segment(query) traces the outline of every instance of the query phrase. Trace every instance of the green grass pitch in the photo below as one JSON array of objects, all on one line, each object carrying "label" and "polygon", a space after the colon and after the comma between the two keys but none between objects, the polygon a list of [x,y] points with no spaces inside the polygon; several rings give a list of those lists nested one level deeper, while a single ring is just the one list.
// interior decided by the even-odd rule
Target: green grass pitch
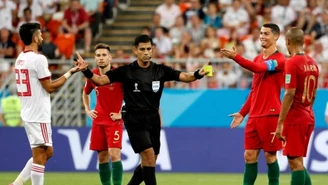
[{"label": "green grass pitch", "polygon": [[[243,174],[217,174],[213,173],[209,174],[203,173],[157,173],[157,184],[162,185],[241,185]],[[101,185],[97,173],[55,173],[49,172],[45,174],[45,185]],[[0,172],[0,185],[7,185],[13,181],[18,174],[19,173],[8,173]],[[328,179],[328,174],[323,174],[321,175],[312,175],[312,181],[314,185],[327,185]],[[267,185],[267,178],[266,174],[260,174],[257,179],[255,185]],[[280,180],[280,185],[290,185],[290,174],[282,174]],[[130,173],[125,173],[124,176],[123,185],[126,185],[128,181],[132,174]],[[30,180],[24,185],[31,185]]]}]

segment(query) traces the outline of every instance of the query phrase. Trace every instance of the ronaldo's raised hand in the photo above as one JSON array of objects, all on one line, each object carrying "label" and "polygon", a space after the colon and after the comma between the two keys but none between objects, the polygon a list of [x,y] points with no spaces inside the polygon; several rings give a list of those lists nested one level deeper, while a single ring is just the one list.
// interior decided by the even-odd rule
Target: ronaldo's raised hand
[{"label": "ronaldo's raised hand", "polygon": [[238,112],[236,113],[230,114],[229,117],[233,117],[233,119],[230,126],[232,128],[238,127],[242,122],[244,118],[244,116],[243,116]]},{"label": "ronaldo's raised hand", "polygon": [[224,48],[220,50],[220,53],[224,56],[231,59],[235,58],[237,54],[235,47],[233,45],[232,50],[229,50]]}]

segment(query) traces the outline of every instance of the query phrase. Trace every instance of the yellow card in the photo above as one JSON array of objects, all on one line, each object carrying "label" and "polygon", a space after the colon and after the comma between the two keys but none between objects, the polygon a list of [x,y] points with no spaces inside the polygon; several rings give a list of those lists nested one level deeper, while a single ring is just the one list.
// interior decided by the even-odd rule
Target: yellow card
[{"label": "yellow card", "polygon": [[205,76],[212,76],[213,74],[213,69],[211,65],[205,65],[204,67],[204,71],[208,72],[206,71],[210,72]]}]

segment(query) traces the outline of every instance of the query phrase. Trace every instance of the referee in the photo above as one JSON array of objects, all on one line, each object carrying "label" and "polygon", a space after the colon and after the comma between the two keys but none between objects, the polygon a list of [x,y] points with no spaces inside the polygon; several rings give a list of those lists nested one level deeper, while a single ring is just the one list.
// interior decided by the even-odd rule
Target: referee
[{"label": "referee", "polygon": [[156,160],[160,150],[160,135],[161,125],[159,111],[160,100],[164,86],[164,82],[169,81],[180,81],[189,83],[201,78],[208,73],[203,68],[194,72],[188,73],[175,70],[170,67],[161,64],[157,64],[151,61],[153,50],[153,40],[147,35],[141,35],[135,38],[133,51],[137,57],[137,60],[127,65],[119,67],[114,70],[107,71],[105,75],[101,76],[92,73],[87,64],[78,53],[77,65],[82,71],[85,76],[97,85],[104,85],[115,82],[123,83],[125,107],[125,110],[122,110],[122,114],[125,125],[130,141],[132,147],[135,153],[139,153],[141,157],[141,164],[135,169],[134,174],[128,185],[138,185],[143,181],[148,185],[156,185],[156,181],[155,170]]}]

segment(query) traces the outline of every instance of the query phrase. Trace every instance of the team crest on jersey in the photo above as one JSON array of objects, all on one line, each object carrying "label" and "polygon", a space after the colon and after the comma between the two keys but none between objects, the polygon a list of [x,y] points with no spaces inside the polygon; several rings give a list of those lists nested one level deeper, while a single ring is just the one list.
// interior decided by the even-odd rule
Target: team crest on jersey
[{"label": "team crest on jersey", "polygon": [[160,89],[160,81],[152,81],[152,89],[155,93],[159,91],[158,90]]}]

